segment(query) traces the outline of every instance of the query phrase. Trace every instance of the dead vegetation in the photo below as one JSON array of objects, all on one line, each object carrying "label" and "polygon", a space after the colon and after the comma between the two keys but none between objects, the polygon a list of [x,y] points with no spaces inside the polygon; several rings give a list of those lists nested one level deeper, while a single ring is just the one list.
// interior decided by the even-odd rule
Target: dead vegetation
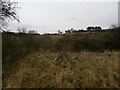
[{"label": "dead vegetation", "polygon": [[14,69],[16,68],[12,68],[14,72],[10,73],[9,74],[7,78],[6,76],[4,80],[3,78],[3,87],[12,88],[117,88],[118,86],[118,63],[120,52],[115,51],[95,52],[81,51],[83,52],[57,52],[57,53],[49,51],[44,52],[44,54],[41,50],[39,51],[38,51],[33,54],[29,54],[18,62],[16,63],[17,67],[16,66],[17,70]]},{"label": "dead vegetation", "polygon": [[120,58],[120,31],[109,31],[107,32],[85,33],[82,35],[63,35],[57,36],[46,35],[42,35],[12,34],[3,34],[2,37],[2,51],[3,49],[2,56],[2,84],[4,88],[117,88],[118,86],[118,81],[119,77],[118,72],[118,62]]}]

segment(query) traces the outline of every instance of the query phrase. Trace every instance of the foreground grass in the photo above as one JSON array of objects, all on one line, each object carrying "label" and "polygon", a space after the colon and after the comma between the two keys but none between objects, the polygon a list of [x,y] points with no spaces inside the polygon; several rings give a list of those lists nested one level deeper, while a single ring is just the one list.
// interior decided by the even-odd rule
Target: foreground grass
[{"label": "foreground grass", "polygon": [[120,52],[114,51],[97,52],[84,52],[86,51],[78,52],[57,52],[45,51],[45,52],[40,50],[34,53],[28,54],[28,55],[14,64],[18,67],[15,67],[11,68],[11,71],[8,76],[4,77],[3,80],[3,87],[12,88],[41,88],[39,87],[46,88],[78,88],[76,87],[83,88],[100,88],[98,87],[107,88],[113,88],[118,87],[118,63]]}]

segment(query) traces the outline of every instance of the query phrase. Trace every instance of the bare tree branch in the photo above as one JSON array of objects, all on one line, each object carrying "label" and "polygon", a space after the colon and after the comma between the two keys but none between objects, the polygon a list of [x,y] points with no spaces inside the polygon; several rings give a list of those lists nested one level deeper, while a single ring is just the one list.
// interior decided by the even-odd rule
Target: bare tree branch
[{"label": "bare tree branch", "polygon": [[3,27],[7,25],[8,21],[12,21],[15,20],[19,22],[20,23],[17,12],[18,7],[17,6],[18,3],[16,2],[12,2],[9,0],[0,0],[0,30],[4,31],[2,30],[2,26]]}]

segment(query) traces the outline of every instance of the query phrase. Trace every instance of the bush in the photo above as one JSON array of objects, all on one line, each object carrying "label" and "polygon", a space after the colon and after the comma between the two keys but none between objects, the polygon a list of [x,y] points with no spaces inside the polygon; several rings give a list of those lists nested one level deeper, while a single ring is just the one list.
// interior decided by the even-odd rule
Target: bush
[{"label": "bush", "polygon": [[51,49],[53,48],[53,44],[52,39],[48,36],[32,35],[21,35],[23,34],[19,35],[20,34],[15,35],[7,34],[3,34],[2,37],[3,40],[1,41],[3,41],[2,44],[3,63],[4,63],[9,60],[13,62],[16,60],[18,60],[25,56],[29,53],[36,51],[40,49],[42,49],[46,50]]},{"label": "bush", "polygon": [[112,50],[120,50],[120,31],[118,30],[116,31],[111,31],[101,32],[85,33],[85,35],[81,36],[83,35],[79,36],[81,35],[77,36],[79,35],[67,35],[60,39],[56,44],[56,49],[58,50],[73,51],[84,51],[82,50],[91,51],[97,51]]},{"label": "bush", "polygon": [[[70,35],[64,35],[60,37],[62,38],[57,38],[59,40],[54,41],[52,40],[51,35],[37,35],[19,34],[3,34],[2,37],[3,41],[2,46],[2,50],[3,64],[5,61],[12,60],[14,63],[14,61],[19,59],[25,56],[29,53],[36,51],[40,49],[44,50],[61,51],[73,51],[75,52],[87,50],[85,51],[96,51],[113,50],[120,50],[120,30],[116,29],[118,30],[109,30],[105,32],[96,32],[86,33]],[[55,38],[57,37],[53,37]]]}]

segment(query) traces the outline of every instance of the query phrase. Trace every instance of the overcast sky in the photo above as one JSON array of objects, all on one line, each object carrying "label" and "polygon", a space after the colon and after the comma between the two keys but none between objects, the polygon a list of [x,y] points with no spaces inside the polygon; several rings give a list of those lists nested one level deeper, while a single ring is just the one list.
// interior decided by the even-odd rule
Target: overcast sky
[{"label": "overcast sky", "polygon": [[19,7],[21,7],[18,12],[21,23],[19,24],[16,22],[11,22],[9,26],[11,28],[15,30],[16,30],[17,27],[22,27],[20,26],[27,27],[28,30],[35,30],[39,32],[40,33],[51,33],[56,32],[59,30],[65,31],[66,30],[71,28],[78,29],[86,29],[87,26],[100,26],[103,28],[107,28],[111,26],[113,24],[117,24],[118,22],[118,3],[116,2],[19,2]]}]

